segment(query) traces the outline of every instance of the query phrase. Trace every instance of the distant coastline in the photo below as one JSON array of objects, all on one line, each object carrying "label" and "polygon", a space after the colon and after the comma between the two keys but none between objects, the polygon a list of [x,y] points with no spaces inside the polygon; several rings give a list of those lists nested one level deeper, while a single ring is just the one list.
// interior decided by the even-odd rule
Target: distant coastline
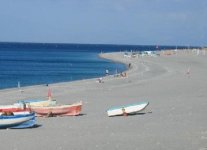
[{"label": "distant coastline", "polygon": [[74,49],[95,50],[99,49],[101,53],[101,51],[125,51],[136,50],[140,51],[145,50],[156,50],[175,49],[185,49],[190,48],[188,49],[197,48],[202,48],[198,46],[185,46],[179,45],[181,46],[173,45],[137,45],[119,44],[90,44],[72,43],[42,43],[24,42],[0,42],[0,48],[13,48],[11,47],[20,48],[25,48],[29,47],[42,48],[42,49],[46,48],[50,48],[69,49]]}]

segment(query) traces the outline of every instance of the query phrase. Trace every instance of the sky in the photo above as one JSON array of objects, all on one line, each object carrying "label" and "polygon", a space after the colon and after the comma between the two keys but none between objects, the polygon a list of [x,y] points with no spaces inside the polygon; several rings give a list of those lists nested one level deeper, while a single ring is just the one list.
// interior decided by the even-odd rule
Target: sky
[{"label": "sky", "polygon": [[203,46],[207,46],[207,0],[0,0],[0,42],[23,42],[58,43],[73,43],[96,44],[112,44],[147,45],[168,45]]}]

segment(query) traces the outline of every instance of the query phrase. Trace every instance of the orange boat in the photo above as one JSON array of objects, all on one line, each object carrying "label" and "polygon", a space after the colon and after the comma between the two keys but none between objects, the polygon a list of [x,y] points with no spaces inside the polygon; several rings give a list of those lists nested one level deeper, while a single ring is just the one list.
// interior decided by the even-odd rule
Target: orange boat
[{"label": "orange boat", "polygon": [[77,102],[77,103],[66,105],[61,105],[45,106],[33,106],[32,105],[31,110],[35,112],[37,116],[45,116],[49,117],[54,116],[75,116],[80,115],[80,114],[82,107],[82,102]]}]

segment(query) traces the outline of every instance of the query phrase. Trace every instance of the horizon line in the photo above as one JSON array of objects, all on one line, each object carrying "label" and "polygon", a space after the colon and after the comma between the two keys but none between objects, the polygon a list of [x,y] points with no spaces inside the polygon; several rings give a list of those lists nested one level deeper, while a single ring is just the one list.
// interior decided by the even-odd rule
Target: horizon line
[{"label": "horizon line", "polygon": [[103,45],[108,46],[106,45],[117,46],[154,46],[158,47],[156,46],[161,47],[198,47],[202,48],[203,47],[207,47],[207,46],[198,46],[196,45],[197,46],[191,45],[167,45],[151,44],[147,45],[145,44],[141,45],[143,44],[138,45],[134,44],[110,44],[104,43],[106,44],[101,43],[103,44],[99,43],[65,43],[65,42],[63,43],[59,42],[61,43],[55,42],[22,42],[6,41],[0,41],[0,44],[29,44],[27,45],[32,44],[40,44],[55,45],[55,44],[60,45]]}]

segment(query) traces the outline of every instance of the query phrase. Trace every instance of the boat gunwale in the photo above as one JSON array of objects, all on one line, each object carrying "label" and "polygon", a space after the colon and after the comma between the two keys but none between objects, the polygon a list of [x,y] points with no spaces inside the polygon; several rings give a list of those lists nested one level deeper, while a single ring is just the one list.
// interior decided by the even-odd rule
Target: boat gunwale
[{"label": "boat gunwale", "polygon": [[46,109],[53,109],[54,107],[54,109],[58,108],[62,108],[73,107],[82,106],[82,102],[76,102],[78,103],[68,104],[59,104],[44,106],[31,106],[31,108],[36,108],[39,109],[37,108]]},{"label": "boat gunwale", "polygon": [[31,99],[27,100],[20,100],[16,103],[35,103],[47,101],[57,101],[55,99],[53,100],[42,100],[34,99]]},{"label": "boat gunwale", "polygon": [[32,112],[28,114],[21,114],[6,116],[0,116],[0,119],[16,119],[26,117],[35,116],[35,112]]}]

